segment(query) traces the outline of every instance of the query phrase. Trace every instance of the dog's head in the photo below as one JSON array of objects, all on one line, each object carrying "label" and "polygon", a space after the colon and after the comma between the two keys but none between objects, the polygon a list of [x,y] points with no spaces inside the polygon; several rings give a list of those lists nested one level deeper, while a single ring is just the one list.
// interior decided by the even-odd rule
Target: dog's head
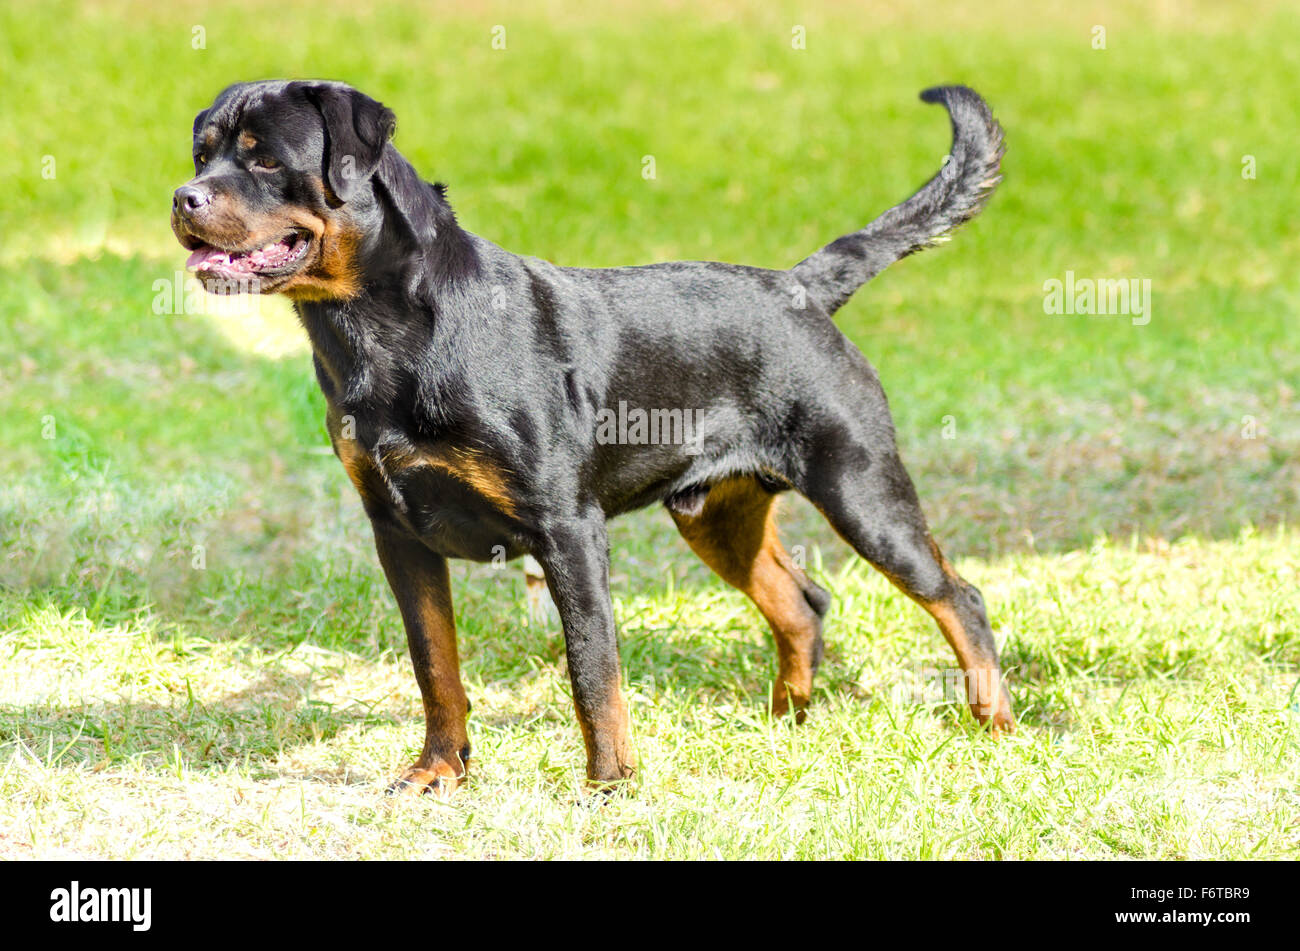
[{"label": "dog's head", "polygon": [[296,81],[244,83],[229,87],[195,119],[193,130],[194,177],[174,193],[171,220],[175,236],[191,253],[188,264],[209,291],[281,293],[303,300],[353,297],[359,287],[361,244],[380,227],[381,213],[372,180],[396,125],[393,111],[343,83]]}]

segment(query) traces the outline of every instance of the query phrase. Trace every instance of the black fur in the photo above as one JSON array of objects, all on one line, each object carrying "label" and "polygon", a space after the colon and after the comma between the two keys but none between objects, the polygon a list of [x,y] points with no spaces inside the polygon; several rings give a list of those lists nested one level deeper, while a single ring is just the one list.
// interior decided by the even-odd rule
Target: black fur
[{"label": "black fur", "polygon": [[[508,252],[460,228],[442,187],[425,183],[391,143],[393,112],[349,87],[330,83],[256,83],[233,86],[195,120],[195,143],[211,152],[190,187],[257,223],[291,206],[356,236],[353,289],[334,295],[299,290],[298,276],[273,276],[270,289],[290,294],[309,336],[336,446],[349,463],[384,552],[405,551],[432,577],[443,559],[533,555],[541,563],[564,626],[575,700],[588,742],[589,776],[608,781],[628,775],[627,757],[608,721],[617,707],[618,657],[608,586],[606,518],[659,502],[685,518],[699,517],[719,480],[750,478],[768,493],[794,489],[812,499],[853,546],[922,604],[953,604],[971,642],[958,649],[997,667],[985,612],[939,557],[896,449],[890,414],[876,372],[829,319],[857,288],[895,260],[932,243],[977,212],[998,180],[1002,133],[981,98],[963,86],[929,89],[922,98],[946,105],[955,131],[951,159],[916,195],[785,272],[721,263],[678,262],[608,269],[569,268]],[[700,412],[705,423],[698,441],[640,444],[601,441],[601,413],[620,406]],[[234,141],[245,128],[280,158],[279,179],[252,168]],[[202,205],[192,213],[178,191],[177,234],[191,248],[210,240]],[[393,585],[406,615],[416,616],[421,586],[409,578]],[[441,709],[437,671],[421,680],[427,711]],[[803,595],[817,617],[826,613],[829,597],[809,581]],[[473,472],[443,465],[446,459],[475,459]],[[407,620],[413,643],[433,636]]]}]

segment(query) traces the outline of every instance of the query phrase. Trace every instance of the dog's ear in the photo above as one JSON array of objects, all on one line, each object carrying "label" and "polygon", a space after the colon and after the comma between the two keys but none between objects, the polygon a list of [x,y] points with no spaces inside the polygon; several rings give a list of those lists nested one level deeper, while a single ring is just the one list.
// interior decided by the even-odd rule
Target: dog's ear
[{"label": "dog's ear", "polygon": [[348,201],[374,172],[395,129],[396,120],[394,112],[373,99],[346,85],[335,83],[320,83],[307,86],[306,95],[319,109],[324,119],[326,138],[327,180],[330,188],[341,201]]}]

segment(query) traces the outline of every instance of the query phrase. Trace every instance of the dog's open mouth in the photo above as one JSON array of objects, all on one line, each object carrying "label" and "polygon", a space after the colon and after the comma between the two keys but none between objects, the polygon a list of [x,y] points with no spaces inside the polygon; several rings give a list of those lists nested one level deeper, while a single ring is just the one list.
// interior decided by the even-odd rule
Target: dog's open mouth
[{"label": "dog's open mouth", "polygon": [[186,244],[192,251],[185,265],[202,277],[213,277],[235,281],[284,275],[294,270],[303,261],[311,242],[311,236],[305,231],[293,231],[276,241],[245,251],[231,251],[207,244],[194,237]]}]

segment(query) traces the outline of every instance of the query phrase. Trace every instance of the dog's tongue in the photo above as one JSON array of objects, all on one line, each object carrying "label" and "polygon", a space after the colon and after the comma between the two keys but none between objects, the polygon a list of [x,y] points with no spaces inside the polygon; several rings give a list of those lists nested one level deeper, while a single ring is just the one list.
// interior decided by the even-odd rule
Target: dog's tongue
[{"label": "dog's tongue", "polygon": [[196,270],[200,270],[229,265],[231,259],[229,253],[210,246],[204,245],[193,251],[187,260],[185,267]]}]

